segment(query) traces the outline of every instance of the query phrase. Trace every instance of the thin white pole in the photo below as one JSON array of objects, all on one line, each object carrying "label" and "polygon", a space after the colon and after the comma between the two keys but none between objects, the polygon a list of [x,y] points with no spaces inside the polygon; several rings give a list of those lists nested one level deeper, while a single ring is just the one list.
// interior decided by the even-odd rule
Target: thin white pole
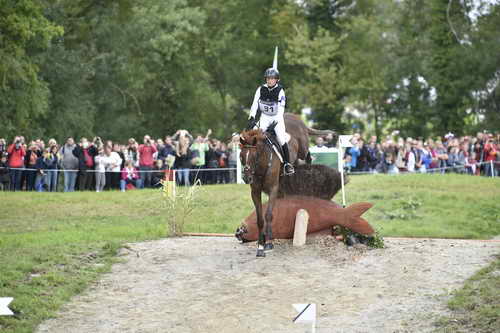
[{"label": "thin white pole", "polygon": [[237,175],[237,184],[242,184],[244,183],[242,179],[242,168],[240,158],[239,158],[241,151],[238,146],[237,151],[237,171],[236,169]]},{"label": "thin white pole", "polygon": [[493,160],[490,160],[490,166],[491,174],[491,178],[494,178],[494,167]]},{"label": "thin white pole", "polygon": [[338,147],[339,153],[338,160],[340,168],[341,178],[341,182],[342,198],[342,203],[344,208],[346,205],[345,193],[344,184],[344,171],[343,156],[343,152],[341,144],[339,139],[339,145],[338,143],[339,149]]},{"label": "thin white pole", "polygon": [[176,195],[176,170],[173,170],[173,195],[175,201]]}]

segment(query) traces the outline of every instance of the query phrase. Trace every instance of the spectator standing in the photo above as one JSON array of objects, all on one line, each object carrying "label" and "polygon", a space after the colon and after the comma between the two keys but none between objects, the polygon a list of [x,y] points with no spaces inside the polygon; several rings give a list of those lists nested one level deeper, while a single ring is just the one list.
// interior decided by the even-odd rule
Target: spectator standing
[{"label": "spectator standing", "polygon": [[51,162],[47,171],[46,181],[47,187],[47,191],[52,192],[56,192],[57,190],[58,178],[58,168],[60,157],[58,153],[58,148],[57,144],[53,144],[55,145],[49,145],[50,159]]},{"label": "spectator standing", "polygon": [[350,170],[353,171],[358,171],[358,159],[361,153],[360,146],[358,139],[354,137],[352,141],[353,146],[349,148],[350,162]]},{"label": "spectator standing", "polygon": [[149,188],[152,184],[151,183],[152,176],[151,171],[153,169],[154,161],[153,156],[157,151],[155,146],[149,135],[145,135],[143,142],[145,143],[139,146],[139,158],[140,158],[139,162],[140,174],[141,182],[142,186]]},{"label": "spectator standing", "polygon": [[311,148],[314,148],[315,150],[326,151],[328,150],[328,148],[325,144],[323,137],[317,137],[315,140],[316,145]]},{"label": "spectator standing", "polygon": [[[119,156],[121,160],[120,170],[122,170],[125,166],[125,149],[122,145],[118,143],[114,143],[113,146],[113,152],[116,152]],[[118,184],[121,177],[121,176],[119,177],[117,177]]]},{"label": "spectator standing", "polygon": [[98,154],[95,158],[95,168],[96,192],[100,192],[103,191],[106,183],[106,171],[108,164],[111,160],[104,154],[104,149],[105,148],[102,147],[98,148]]},{"label": "spectator standing", "polygon": [[208,183],[212,176],[210,171],[205,172],[202,169],[209,166],[206,157],[209,150],[209,137],[212,132],[210,128],[204,138],[199,134],[197,135],[195,140],[190,148],[197,156],[197,157],[193,165],[193,173],[194,177],[191,177],[194,183],[198,179],[200,179],[202,183]]},{"label": "spectator standing", "polygon": [[221,156],[219,149],[219,145],[216,139],[211,139],[209,145],[209,149],[206,154],[206,168],[208,169],[207,173],[206,182],[208,184],[216,184],[219,176],[219,170],[213,170],[219,168],[219,159]]},{"label": "spectator standing", "polygon": [[7,153],[7,147],[6,140],[4,138],[0,138],[0,157]]},{"label": "spectator standing", "polygon": [[164,165],[165,165],[167,157],[170,156],[174,156],[175,158],[175,149],[173,145],[171,137],[167,136],[161,148],[161,149],[156,148],[158,149],[158,159],[162,160]]},{"label": "spectator standing", "polygon": [[127,185],[130,184],[137,188],[141,188],[142,187],[140,183],[140,178],[136,168],[133,165],[132,161],[127,161],[124,168],[122,169],[121,173],[120,188],[122,192],[125,192]]},{"label": "spectator standing", "polygon": [[484,161],[486,162],[484,170],[485,170],[485,175],[488,176],[492,177],[496,176],[496,172],[494,163],[493,164],[491,163],[496,161],[498,153],[498,150],[492,136],[490,136],[487,140],[485,145],[484,146]]},{"label": "spectator standing", "polygon": [[13,143],[9,146],[7,150],[8,154],[8,162],[10,173],[10,191],[17,191],[21,190],[21,182],[22,174],[24,166],[24,158],[26,154],[26,151],[23,145],[22,138],[18,136],[16,136]]},{"label": "spectator standing", "polygon": [[[366,146],[367,164],[367,171],[374,171],[377,165],[380,161],[383,161],[383,155],[384,156],[383,152],[380,152],[382,157],[382,158],[379,158],[379,151],[377,147],[377,143],[375,142],[370,141],[370,143]],[[389,144],[385,140],[384,144],[384,148],[387,149]]]},{"label": "spectator standing", "polygon": [[217,179],[217,183],[224,184],[226,184],[230,182],[230,177],[229,170],[227,170],[228,166],[228,157],[229,151],[228,153],[227,147],[225,143],[219,141],[219,151],[220,155],[219,160],[219,168],[221,168],[224,170],[220,170],[219,174],[219,178]]},{"label": "spectator standing", "polygon": [[138,150],[139,146],[135,139],[131,137],[128,141],[128,145],[126,147],[126,151],[124,155],[125,159],[126,162],[131,161],[134,167],[138,169],[139,165],[140,160],[139,155],[140,155]]},{"label": "spectator standing", "polygon": [[73,153],[73,151],[76,147],[74,139],[70,137],[67,140],[65,145],[60,149],[59,154],[61,157],[61,165],[63,169],[64,177],[64,192],[74,192],[75,188],[79,164],[79,160]]},{"label": "spectator standing", "polygon": [[328,148],[335,148],[336,146],[336,141],[335,143],[333,134],[330,133],[326,135],[324,139],[324,145]]},{"label": "spectator standing", "polygon": [[412,148],[412,144],[411,142],[407,142],[405,146],[406,156],[405,154],[406,168],[408,172],[415,172],[415,168],[416,160],[415,156],[414,151]]},{"label": "spectator standing", "polygon": [[444,146],[444,145],[441,141],[437,141],[436,144],[436,156],[438,160],[438,166],[440,169],[440,173],[445,173],[445,169],[448,165],[448,154],[447,150]]},{"label": "spectator standing", "polygon": [[35,191],[35,184],[38,171],[37,170],[37,161],[41,154],[38,147],[34,141],[32,141],[29,146],[29,148],[25,156],[25,167],[30,170],[26,170],[26,191]]},{"label": "spectator standing", "polygon": [[119,154],[113,150],[112,146],[105,146],[104,151],[106,158],[106,187],[109,191],[109,189],[120,189],[121,169],[122,160]]},{"label": "spectator standing", "polygon": [[37,172],[35,186],[36,191],[41,192],[46,191],[50,191],[48,171],[53,165],[57,163],[57,157],[53,156],[50,151],[50,148],[45,148],[42,155],[38,158],[36,166]]},{"label": "spectator standing", "polygon": [[450,153],[449,151],[448,158],[448,166],[453,168],[452,170],[455,172],[460,172],[462,168],[463,167],[462,162],[459,157],[459,148],[455,146],[451,146]]},{"label": "spectator standing", "polygon": [[95,137],[92,143],[88,142],[87,138],[81,138],[79,145],[76,145],[73,151],[74,156],[77,157],[78,161],[79,177],[78,175],[79,190],[81,191],[92,190],[95,183],[95,176],[93,171],[95,166],[95,162],[94,159],[98,152],[95,145],[97,140]]},{"label": "spectator standing", "polygon": [[7,159],[7,153],[6,151],[1,153],[0,158],[0,191],[5,191],[9,190],[10,186],[10,180],[9,169]]},{"label": "spectator standing", "polygon": [[184,184],[186,186],[190,186],[189,170],[198,157],[189,147],[189,139],[185,136],[180,136],[176,149],[177,155],[174,166],[178,170],[177,173],[178,181],[180,185]]},{"label": "spectator standing", "polygon": [[399,171],[402,172],[407,171],[406,166],[406,146],[404,140],[401,138],[398,139],[396,150],[397,149],[396,155],[396,159],[395,164]]},{"label": "spectator standing", "polygon": [[360,153],[357,159],[356,171],[363,172],[369,171],[368,170],[369,166],[368,165],[368,151],[363,139],[359,137],[358,142],[358,146]]}]

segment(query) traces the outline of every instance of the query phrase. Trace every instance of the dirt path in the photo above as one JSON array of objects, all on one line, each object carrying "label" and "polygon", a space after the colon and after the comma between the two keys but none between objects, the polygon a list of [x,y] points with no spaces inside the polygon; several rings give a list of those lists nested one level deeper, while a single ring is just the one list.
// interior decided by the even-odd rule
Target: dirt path
[{"label": "dirt path", "polygon": [[255,259],[255,244],[241,245],[231,238],[199,238],[188,237],[133,244],[124,254],[125,261],[114,266],[111,273],[106,275],[83,294],[74,298],[60,313],[57,318],[44,322],[36,332],[63,332],[183,332],[310,332],[310,326],[291,323],[295,313],[292,303],[316,303],[318,310],[317,332],[427,332],[433,329],[433,318],[446,312],[445,305],[449,292],[459,287],[465,279],[492,260],[492,255],[500,251],[500,244],[457,240],[386,240],[386,249],[367,250],[364,246],[348,248],[327,238],[313,240],[304,248],[292,248],[289,242],[282,242],[264,259]]}]

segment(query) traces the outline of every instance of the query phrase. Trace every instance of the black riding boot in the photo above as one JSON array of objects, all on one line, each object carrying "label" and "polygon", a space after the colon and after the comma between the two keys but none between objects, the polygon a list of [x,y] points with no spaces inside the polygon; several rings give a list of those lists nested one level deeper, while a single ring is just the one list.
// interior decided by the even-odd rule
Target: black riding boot
[{"label": "black riding boot", "polygon": [[294,168],[292,164],[290,164],[289,152],[287,143],[286,143],[282,145],[283,154],[284,164],[284,174],[286,175],[290,175],[294,173]]}]

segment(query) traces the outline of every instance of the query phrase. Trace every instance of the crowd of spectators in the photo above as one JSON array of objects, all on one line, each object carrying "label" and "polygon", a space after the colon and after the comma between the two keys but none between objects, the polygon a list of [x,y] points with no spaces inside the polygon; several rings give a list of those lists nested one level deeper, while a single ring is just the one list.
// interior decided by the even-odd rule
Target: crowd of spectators
[{"label": "crowd of spectators", "polygon": [[[455,137],[452,133],[448,133],[444,137],[423,139],[423,138],[414,139],[410,137],[405,139],[401,138],[387,137],[379,143],[376,136],[371,136],[366,142],[359,133],[354,134],[351,141],[352,147],[346,149],[344,156],[344,164],[348,172],[354,173],[358,172],[393,173],[406,172],[433,173],[437,172],[441,173],[452,172],[476,175],[499,176],[500,154],[499,137],[489,133],[478,132],[476,136],[469,136]],[[320,137],[316,139],[316,144],[315,148],[320,150],[324,147],[336,147],[331,136],[324,138]]]},{"label": "crowd of spectators", "polygon": [[16,136],[9,145],[5,139],[0,138],[0,190],[57,191],[59,178],[63,184],[58,187],[65,192],[94,190],[98,192],[110,189],[151,188],[161,186],[161,180],[171,176],[170,170],[177,170],[177,183],[184,185],[189,185],[196,181],[206,184],[214,184],[236,182],[237,151],[239,139],[236,135],[227,143],[210,137],[211,129],[204,135],[198,134],[193,137],[187,130],[179,130],[174,135],[163,138],[153,139],[147,134],[140,145],[133,137],[125,144],[109,141],[103,141],[99,136],[90,141],[83,136],[77,143],[73,138],[68,138],[64,144],[58,144],[54,138],[45,143],[41,138],[29,142],[22,136]]},{"label": "crowd of spectators", "polygon": [[[66,192],[91,190],[100,191],[111,189],[149,188],[161,186],[161,180],[171,176],[170,170],[177,170],[177,184],[188,186],[198,181],[204,184],[236,183],[236,169],[238,157],[239,138],[236,134],[227,143],[210,137],[211,133],[191,135],[187,130],[179,130],[172,136],[155,139],[146,134],[141,145],[133,137],[125,144],[95,138],[91,141],[83,137],[77,142],[69,137],[64,144],[58,144],[54,138],[45,143],[41,138],[27,142],[23,136],[16,136],[9,145],[5,139],[0,138],[0,190],[57,191],[59,179],[63,178],[60,189]],[[388,137],[380,142],[372,135],[366,142],[359,133],[353,135],[352,146],[345,151],[344,159],[347,172],[397,173],[402,172],[455,172],[475,175],[498,176],[500,167],[499,136],[480,132],[475,136],[456,137],[450,133],[441,138],[425,140],[421,139]],[[316,138],[316,151],[337,146],[332,135]],[[496,163],[482,163],[492,161]]]}]

